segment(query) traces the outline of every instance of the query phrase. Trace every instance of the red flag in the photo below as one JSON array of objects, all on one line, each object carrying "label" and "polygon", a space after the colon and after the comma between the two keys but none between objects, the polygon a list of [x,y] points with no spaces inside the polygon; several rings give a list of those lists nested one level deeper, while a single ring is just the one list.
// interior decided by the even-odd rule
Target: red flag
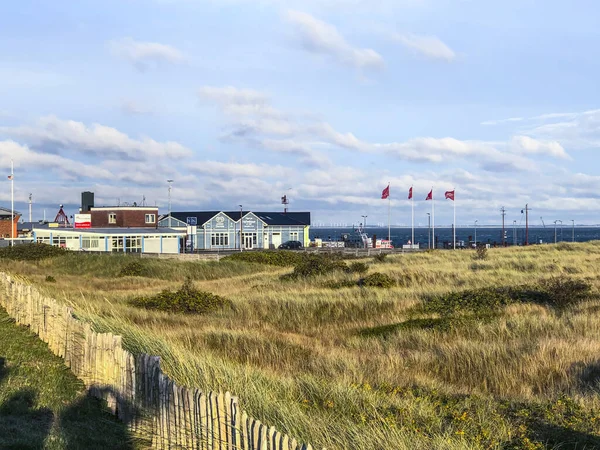
[{"label": "red flag", "polygon": [[445,194],[445,198],[454,201],[455,197],[455,191],[453,190],[451,191],[446,191]]},{"label": "red flag", "polygon": [[8,178],[8,180],[13,180],[13,175],[9,175]]},{"label": "red flag", "polygon": [[383,199],[387,199],[389,197],[390,193],[390,186],[388,185],[382,192],[381,198]]},{"label": "red flag", "polygon": [[427,194],[426,200],[432,200],[433,198],[433,190],[431,190],[428,195]]},{"label": "red flag", "polygon": [[408,199],[412,199],[413,195],[413,188],[412,186],[409,190],[408,197]]}]

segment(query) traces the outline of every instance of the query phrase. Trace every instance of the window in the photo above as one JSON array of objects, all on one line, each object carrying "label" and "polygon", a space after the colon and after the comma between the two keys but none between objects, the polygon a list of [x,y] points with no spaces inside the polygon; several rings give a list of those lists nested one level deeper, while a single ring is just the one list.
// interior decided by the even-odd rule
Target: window
[{"label": "window", "polygon": [[211,245],[214,246],[228,246],[229,244],[229,234],[227,233],[213,233],[211,236]]},{"label": "window", "polygon": [[123,252],[123,246],[124,242],[123,241],[123,237],[113,237],[111,238],[112,244],[111,248],[113,252]]},{"label": "window", "polygon": [[298,238],[299,233],[297,232],[290,232],[290,240],[292,241],[296,241],[300,240]]},{"label": "window", "polygon": [[126,248],[126,252],[139,253],[142,251],[142,238],[138,236],[134,236],[132,237],[126,237],[125,240]]},{"label": "window", "polygon": [[111,224],[115,224],[117,223],[116,218],[116,213],[109,213],[108,216],[108,223]]},{"label": "window", "polygon": [[52,245],[55,246],[66,247],[66,238],[63,236],[53,236],[52,241]]},{"label": "window", "polygon": [[153,224],[156,222],[156,218],[155,214],[146,214],[145,217],[145,223],[148,224]]},{"label": "window", "polygon": [[97,249],[99,248],[99,238],[83,237],[81,247],[86,250]]}]

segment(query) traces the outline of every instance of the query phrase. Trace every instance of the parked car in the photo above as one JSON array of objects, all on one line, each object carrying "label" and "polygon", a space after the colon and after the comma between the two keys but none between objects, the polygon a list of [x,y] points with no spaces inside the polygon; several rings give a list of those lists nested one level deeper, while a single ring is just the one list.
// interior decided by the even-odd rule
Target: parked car
[{"label": "parked car", "polygon": [[287,241],[283,243],[277,248],[282,249],[303,249],[303,244],[299,241]]}]

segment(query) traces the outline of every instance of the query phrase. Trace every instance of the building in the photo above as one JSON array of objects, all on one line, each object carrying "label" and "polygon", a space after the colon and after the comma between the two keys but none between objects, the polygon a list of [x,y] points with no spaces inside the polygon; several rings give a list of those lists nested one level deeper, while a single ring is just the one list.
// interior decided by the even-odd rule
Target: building
[{"label": "building", "polygon": [[[158,207],[138,206],[138,204],[118,206],[106,206],[98,207],[94,206],[94,193],[90,192],[83,192],[79,217],[80,223],[84,223],[86,228],[157,228],[158,211]],[[77,229],[78,216],[76,217],[75,224]]]},{"label": "building", "polygon": [[14,236],[16,238],[18,235],[18,223],[21,217],[20,213],[16,211],[13,212],[9,209],[4,208],[0,207],[0,238],[7,238],[9,239]]},{"label": "building", "polygon": [[179,231],[166,228],[99,228],[79,229],[54,227],[50,224],[45,224],[33,228],[33,237],[35,242],[58,246],[77,251],[105,252],[140,253],[165,254],[176,254],[181,252],[185,237],[185,231]]},{"label": "building", "polygon": [[159,219],[158,227],[167,227],[187,232],[186,251],[240,249],[240,230],[242,235],[242,248],[247,249],[270,249],[277,248],[281,243],[291,240],[302,242],[304,246],[309,246],[310,212],[288,212],[216,211],[198,211],[194,212],[174,212]]}]

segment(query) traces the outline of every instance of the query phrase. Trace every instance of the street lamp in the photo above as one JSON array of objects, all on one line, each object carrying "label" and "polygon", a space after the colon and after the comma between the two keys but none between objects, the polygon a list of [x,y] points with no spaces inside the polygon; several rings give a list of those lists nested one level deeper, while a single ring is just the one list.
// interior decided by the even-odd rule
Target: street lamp
[{"label": "street lamp", "polygon": [[168,186],[168,209],[169,217],[171,214],[171,195],[172,187],[171,183],[175,180],[171,179],[169,179],[167,180]]},{"label": "street lamp", "polygon": [[513,245],[517,245],[516,225],[516,220],[513,220]]},{"label": "street lamp", "polygon": [[474,245],[476,249],[477,247],[477,226],[478,220],[475,220],[474,225]]},{"label": "street lamp", "polygon": [[561,241],[562,239],[562,220],[555,220],[554,222],[555,226],[554,231],[554,235],[555,245],[557,242],[557,223],[560,222],[561,224]]},{"label": "street lamp", "polygon": [[431,213],[427,213],[428,217],[428,249],[432,248],[431,247],[431,233],[430,229],[431,225]]},{"label": "street lamp", "polygon": [[575,242],[575,222],[574,220],[570,220],[572,221],[572,242]]},{"label": "street lamp", "polygon": [[367,215],[363,215],[361,216],[363,219],[363,229],[366,229],[366,224],[367,224],[366,220],[368,216]]},{"label": "street lamp", "polygon": [[240,252],[244,251],[243,250],[243,246],[242,242],[243,236],[243,209],[242,205],[239,205],[240,209]]},{"label": "street lamp", "polygon": [[558,223],[559,221],[561,225],[560,230],[561,231],[560,238],[562,242],[563,240],[563,222],[562,220],[558,220]]}]

